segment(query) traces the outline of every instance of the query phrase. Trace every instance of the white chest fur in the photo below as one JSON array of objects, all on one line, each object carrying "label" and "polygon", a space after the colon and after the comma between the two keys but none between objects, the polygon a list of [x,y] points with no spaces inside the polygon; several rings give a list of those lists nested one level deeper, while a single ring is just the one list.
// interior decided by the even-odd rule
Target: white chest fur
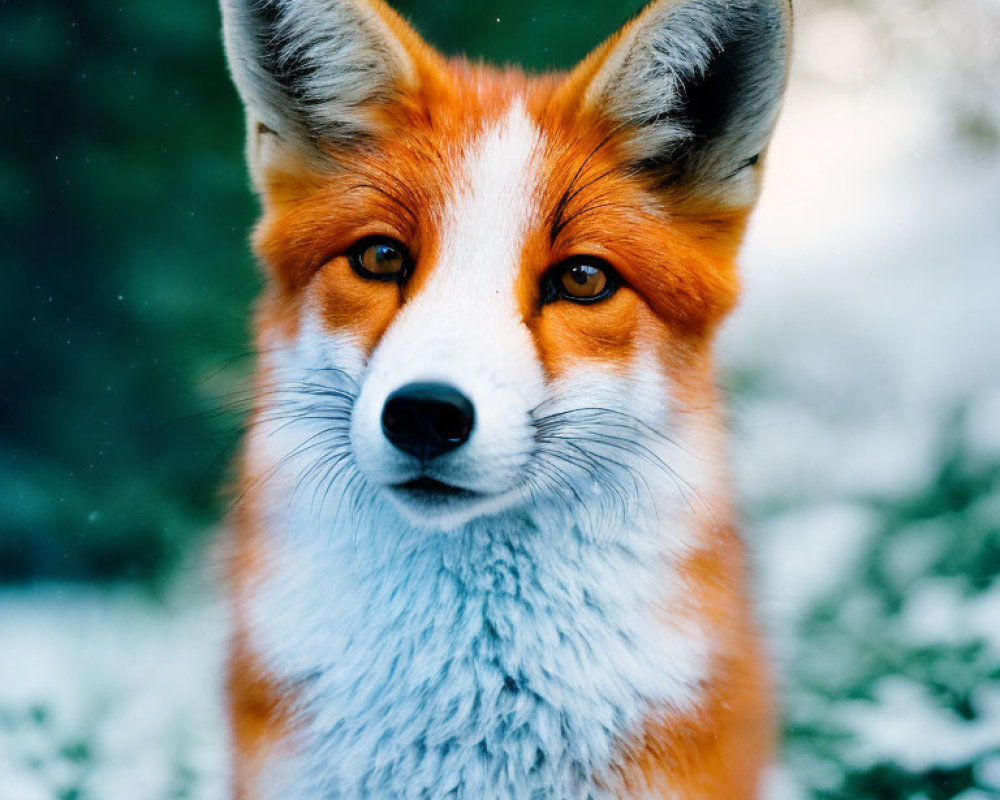
[{"label": "white chest fur", "polygon": [[685,707],[695,700],[706,657],[700,632],[670,624],[671,572],[651,533],[632,531],[613,543],[591,543],[565,529],[539,529],[525,518],[505,519],[444,534],[389,529],[392,516],[375,514],[369,530],[320,542],[315,537],[285,537],[251,611],[251,629],[268,667],[299,687],[300,716],[295,743],[296,755],[273,765],[266,778],[265,797],[386,800],[449,798],[456,800],[596,800],[607,796],[597,785],[623,736],[634,731],[649,708]]}]

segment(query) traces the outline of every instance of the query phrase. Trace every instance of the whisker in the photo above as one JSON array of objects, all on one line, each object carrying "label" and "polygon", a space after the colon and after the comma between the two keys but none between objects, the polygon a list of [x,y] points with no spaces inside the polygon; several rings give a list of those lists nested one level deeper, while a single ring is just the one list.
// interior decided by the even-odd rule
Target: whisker
[{"label": "whisker", "polygon": [[552,214],[552,224],[550,230],[550,238],[553,243],[565,226],[561,220],[567,206],[581,191],[594,183],[593,181],[578,189],[574,190],[575,184],[591,161],[611,140],[615,136],[616,130],[608,134],[591,150],[578,167],[566,189],[561,196]]},{"label": "whisker", "polygon": [[670,465],[663,455],[651,446],[655,442],[688,455],[687,449],[665,432],[632,414],[618,409],[590,406],[545,412],[546,406],[557,401],[553,398],[540,404],[531,410],[536,432],[537,450],[529,477],[534,493],[544,492],[537,484],[547,484],[549,492],[571,497],[586,508],[595,505],[594,501],[583,502],[569,475],[582,473],[598,483],[606,493],[603,503],[610,513],[618,512],[625,523],[629,520],[639,496],[647,497],[654,516],[660,521],[661,507],[648,475],[629,459],[634,459],[653,467],[673,483],[679,497],[691,514],[696,514],[695,501],[714,521],[716,513],[699,491]]},{"label": "whisker", "polygon": [[[243,502],[249,493],[264,483],[271,480],[289,464],[305,456],[308,462],[301,468],[288,499],[290,506],[307,485],[314,484],[309,515],[314,513],[319,500],[321,515],[327,498],[343,464],[350,457],[349,430],[356,394],[335,384],[345,382],[358,386],[357,380],[347,371],[337,367],[321,367],[303,370],[289,370],[292,380],[277,382],[264,389],[257,389],[245,395],[252,399],[256,414],[250,424],[255,427],[264,426],[266,435],[270,438],[296,426],[318,427],[318,430],[307,430],[305,437],[273,464],[249,481],[231,504],[231,510]],[[313,452],[322,452],[322,457],[312,458]]]}]

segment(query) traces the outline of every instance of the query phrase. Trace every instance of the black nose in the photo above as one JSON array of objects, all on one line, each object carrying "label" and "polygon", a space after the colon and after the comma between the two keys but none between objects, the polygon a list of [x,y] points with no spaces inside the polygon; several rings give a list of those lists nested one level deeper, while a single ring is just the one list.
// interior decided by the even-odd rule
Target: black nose
[{"label": "black nose", "polygon": [[404,386],[390,395],[385,404],[381,419],[384,435],[395,447],[420,459],[426,461],[455,449],[468,440],[474,425],[474,408],[470,400],[454,387],[440,383],[413,383]]}]

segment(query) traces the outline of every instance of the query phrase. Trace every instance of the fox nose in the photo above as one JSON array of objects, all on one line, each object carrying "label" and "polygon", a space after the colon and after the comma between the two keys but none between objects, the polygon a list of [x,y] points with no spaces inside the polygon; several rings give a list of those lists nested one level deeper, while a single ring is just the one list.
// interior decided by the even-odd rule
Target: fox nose
[{"label": "fox nose", "polygon": [[393,446],[425,462],[457,448],[467,441],[473,428],[475,419],[474,407],[469,399],[453,386],[441,383],[410,383],[390,394],[384,406],[381,419],[383,433]]}]

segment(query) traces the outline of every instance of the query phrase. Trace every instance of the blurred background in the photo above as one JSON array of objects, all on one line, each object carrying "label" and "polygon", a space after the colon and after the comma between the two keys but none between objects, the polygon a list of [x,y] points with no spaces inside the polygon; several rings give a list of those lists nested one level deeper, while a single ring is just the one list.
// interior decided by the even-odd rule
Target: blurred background
[{"label": "blurred background", "polygon": [[[1000,3],[996,0],[798,0],[794,74],[772,152],[765,194],[744,253],[745,300],[720,341],[724,384],[730,393],[735,470],[748,537],[756,553],[762,610],[781,671],[786,730],[783,762],[771,798],[984,799],[1000,796],[1000,162]],[[239,433],[242,389],[252,366],[247,315],[260,283],[246,243],[256,210],[242,163],[242,113],[223,64],[217,8],[206,0],[112,4],[95,0],[0,2],[0,264],[0,649],[0,800],[220,799],[223,744],[218,694],[221,617],[199,562],[225,507],[221,489]],[[430,41],[447,51],[540,70],[570,66],[642,5],[641,0],[395,0]]]}]

